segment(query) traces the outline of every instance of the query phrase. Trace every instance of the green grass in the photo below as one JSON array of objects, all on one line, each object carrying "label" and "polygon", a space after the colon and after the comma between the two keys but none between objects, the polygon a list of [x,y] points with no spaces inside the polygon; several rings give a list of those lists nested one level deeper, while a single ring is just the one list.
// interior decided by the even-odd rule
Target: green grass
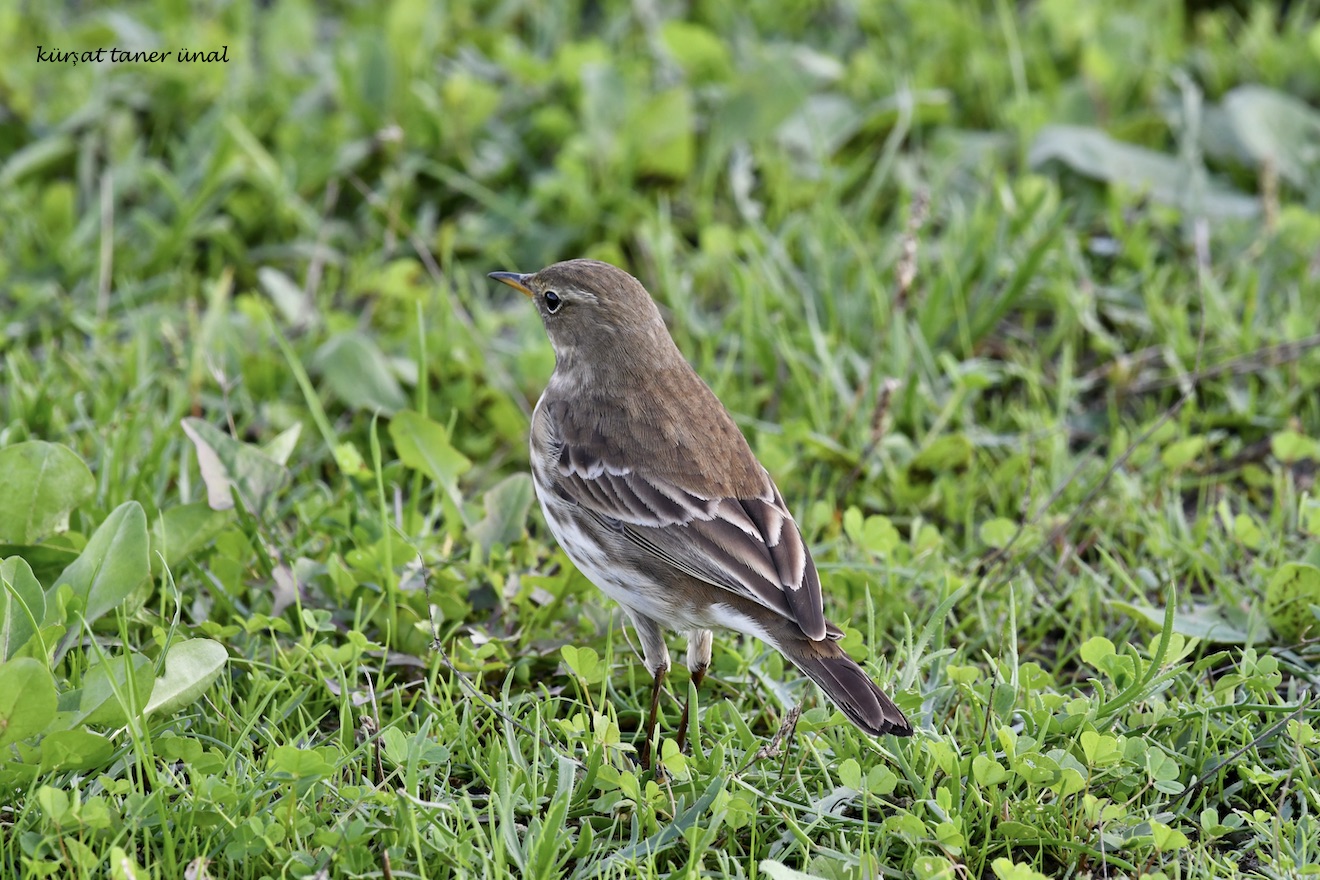
[{"label": "green grass", "polygon": [[[136,0],[115,9],[21,3],[0,16],[0,354],[0,875],[175,878],[204,860],[211,876],[824,877],[1292,877],[1320,871],[1316,613],[1320,600],[1320,339],[1320,19],[1308,1],[1186,15],[1176,4],[768,3],[625,3],[174,3]],[[726,403],[799,517],[847,645],[918,723],[913,740],[864,738],[772,650],[722,634],[697,716],[700,747],[683,756],[666,740],[660,776],[634,766],[650,682],[618,615],[555,546],[534,506],[527,474],[526,421],[554,361],[534,310],[484,273],[591,255],[628,267],[657,295],[679,345]],[[228,64],[60,65],[35,61],[36,48],[228,49]],[[663,733],[672,737],[688,678],[675,670]],[[791,738],[774,740],[787,711],[806,708]]]}]

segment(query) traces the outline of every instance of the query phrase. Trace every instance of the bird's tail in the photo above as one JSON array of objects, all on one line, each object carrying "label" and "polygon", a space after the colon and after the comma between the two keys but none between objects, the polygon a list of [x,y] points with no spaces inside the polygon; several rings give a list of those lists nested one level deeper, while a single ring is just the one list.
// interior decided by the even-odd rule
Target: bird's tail
[{"label": "bird's tail", "polygon": [[829,697],[859,729],[872,735],[893,734],[899,736],[910,736],[914,732],[911,723],[892,700],[836,642],[828,639],[817,641],[800,638],[783,641],[776,645],[784,656],[819,685]]}]

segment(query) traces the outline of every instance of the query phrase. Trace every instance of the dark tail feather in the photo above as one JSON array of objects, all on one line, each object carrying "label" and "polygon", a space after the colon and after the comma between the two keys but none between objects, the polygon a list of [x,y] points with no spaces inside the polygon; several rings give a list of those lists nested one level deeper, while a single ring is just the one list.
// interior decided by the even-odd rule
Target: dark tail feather
[{"label": "dark tail feather", "polygon": [[859,729],[872,735],[893,734],[899,736],[911,736],[914,730],[901,710],[835,642],[828,640],[814,641],[799,639],[777,646],[786,658],[817,683],[827,695]]}]

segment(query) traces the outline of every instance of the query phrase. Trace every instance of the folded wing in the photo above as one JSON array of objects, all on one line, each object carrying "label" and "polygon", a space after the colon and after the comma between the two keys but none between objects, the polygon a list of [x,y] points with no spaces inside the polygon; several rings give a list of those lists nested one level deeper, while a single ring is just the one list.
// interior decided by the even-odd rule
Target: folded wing
[{"label": "folded wing", "polygon": [[573,502],[641,548],[691,576],[757,602],[797,622],[805,637],[816,640],[838,633],[824,620],[819,577],[796,524],[767,473],[759,492],[741,497],[710,497],[665,475],[647,472],[603,460],[596,450],[562,441],[562,433],[556,439],[557,458],[552,464],[557,495]]}]

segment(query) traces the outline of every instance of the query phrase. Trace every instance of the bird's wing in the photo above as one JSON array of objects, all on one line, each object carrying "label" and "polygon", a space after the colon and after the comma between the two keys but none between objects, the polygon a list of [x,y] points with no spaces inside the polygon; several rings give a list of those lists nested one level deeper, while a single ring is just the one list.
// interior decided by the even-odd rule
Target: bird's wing
[{"label": "bird's wing", "polygon": [[647,552],[691,576],[757,602],[796,622],[807,638],[838,637],[837,627],[826,627],[819,576],[797,526],[772,480],[762,467],[760,491],[736,497],[713,497],[668,476],[606,460],[596,444],[568,441],[555,425],[548,425],[552,436],[547,470],[551,471],[554,493],[580,506],[605,526],[611,528]]}]

